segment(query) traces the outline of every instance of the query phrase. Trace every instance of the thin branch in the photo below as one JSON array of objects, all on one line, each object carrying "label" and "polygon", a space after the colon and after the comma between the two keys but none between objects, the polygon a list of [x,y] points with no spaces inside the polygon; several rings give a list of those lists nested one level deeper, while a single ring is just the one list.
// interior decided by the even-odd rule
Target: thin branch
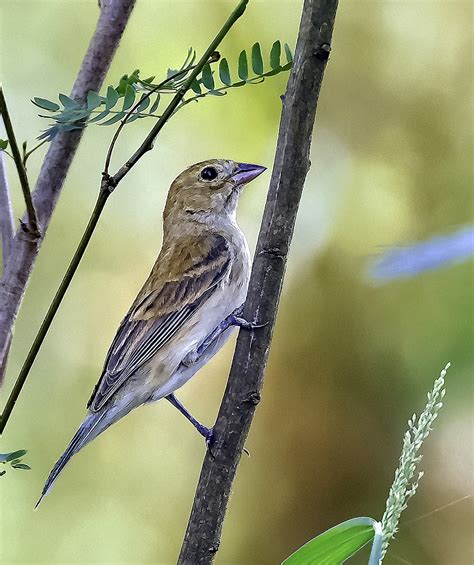
[{"label": "thin branch", "polygon": [[25,141],[24,148],[22,159],[23,166],[24,166],[26,170],[26,164],[28,159],[31,155],[34,152],[38,149],[43,145],[49,141],[46,139],[44,139],[36,145],[30,150],[26,151],[26,143]]},{"label": "thin branch", "polygon": [[[142,103],[146,99],[150,98],[151,95],[159,91],[166,84],[173,81],[182,74],[186,74],[190,69],[195,69],[197,65],[178,71],[165,79],[151,89],[133,105],[121,121],[120,124],[113,136],[106,155],[104,170],[104,175],[108,175],[112,154],[119,136],[124,127],[129,120],[131,116]],[[209,63],[217,61],[219,57],[218,52],[213,52],[207,62]],[[152,114],[144,114],[144,116],[151,116],[161,118],[163,115],[156,116]],[[181,97],[182,98],[184,96],[185,92]]]},{"label": "thin branch", "polygon": [[15,231],[14,218],[6,169],[4,158],[3,150],[0,150],[0,217],[2,244],[2,251],[3,273],[5,272],[6,266],[11,253],[11,247]]},{"label": "thin branch", "polygon": [[[26,358],[13,389],[8,399],[0,419],[0,434],[2,434],[31,368],[57,311],[81,260],[93,233],[108,198],[118,184],[145,153],[152,149],[153,142],[176,108],[189,89],[195,78],[209,60],[222,40],[239,17],[244,13],[248,0],[240,0],[239,4],[229,17],[183,85],[173,98],[159,119],[138,149],[118,172],[113,177],[104,171],[99,194],[94,210],[78,247],[49,308]],[[107,165],[110,161],[111,153],[109,150],[106,160]]]},{"label": "thin branch", "polygon": [[151,130],[141,145],[113,177],[113,182],[115,186],[123,178],[145,153],[152,149],[154,141],[166,122],[172,115],[190,88],[192,83],[212,56],[223,39],[237,20],[243,15],[249,0],[241,0],[214,39],[210,44],[195,67],[163,113],[160,119]]},{"label": "thin branch", "polygon": [[244,330],[240,331],[228,382],[215,426],[215,444],[205,457],[188,525],[178,563],[182,565],[197,565],[211,563],[219,547],[223,521],[236,471],[263,385],[263,378],[281,291],[287,258],[302,190],[309,165],[309,153],[317,103],[330,47],[338,0],[305,0],[293,66],[284,100],[274,166],[256,251],[244,314],[247,319],[268,323],[263,327],[252,331]]},{"label": "thin branch", "polygon": [[[10,259],[0,287],[0,375],[4,373],[8,355],[8,345],[18,311],[37,256],[68,171],[82,136],[82,130],[58,134],[51,143],[40,172],[33,195],[33,200],[42,230],[42,237],[32,242],[20,228],[13,241]],[[84,103],[89,90],[99,91],[134,6],[135,0],[104,1],[96,28],[72,90],[71,97]]]},{"label": "thin branch", "polygon": [[26,171],[18,145],[9,113],[2,85],[0,83],[0,111],[7,135],[12,154],[17,170],[26,206],[28,222],[24,224],[23,229],[29,233],[34,238],[39,237],[38,222],[35,208],[33,204],[29,183]]},{"label": "thin branch", "polygon": [[26,380],[30,369],[45,338],[48,330],[79,264],[92,235],[108,196],[107,192],[101,191],[93,212],[83,236],[54,298],[43,321],[27,356],[0,418],[0,436],[4,429]]}]

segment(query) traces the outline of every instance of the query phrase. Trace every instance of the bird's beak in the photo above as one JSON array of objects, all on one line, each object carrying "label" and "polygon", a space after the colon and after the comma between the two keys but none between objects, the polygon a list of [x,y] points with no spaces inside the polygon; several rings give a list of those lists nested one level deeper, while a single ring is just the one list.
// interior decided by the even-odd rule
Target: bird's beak
[{"label": "bird's beak", "polygon": [[238,163],[238,167],[232,176],[232,178],[238,186],[239,185],[247,184],[265,171],[266,167],[258,165],[245,163]]}]

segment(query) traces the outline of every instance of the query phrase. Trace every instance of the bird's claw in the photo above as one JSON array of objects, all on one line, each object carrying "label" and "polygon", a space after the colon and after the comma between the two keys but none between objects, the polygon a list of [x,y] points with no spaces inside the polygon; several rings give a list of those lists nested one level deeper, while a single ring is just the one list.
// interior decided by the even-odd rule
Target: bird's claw
[{"label": "bird's claw", "polygon": [[215,455],[212,450],[212,448],[215,442],[214,432],[214,428],[206,428],[206,430],[203,434],[203,435],[205,439],[206,447],[212,459],[215,459]]},{"label": "bird's claw", "polygon": [[[201,427],[200,432],[203,436],[205,440],[206,446],[210,456],[213,460],[216,458],[216,454],[212,451],[215,443],[214,428],[207,428],[203,426]],[[250,458],[250,453],[247,448],[243,447],[243,452]]]},{"label": "bird's claw", "polygon": [[264,327],[269,324],[268,323],[268,322],[262,324],[258,324],[254,322],[250,322],[243,318],[242,317],[233,315],[232,317],[232,321],[233,325],[235,325],[245,329],[250,330],[256,329]]}]

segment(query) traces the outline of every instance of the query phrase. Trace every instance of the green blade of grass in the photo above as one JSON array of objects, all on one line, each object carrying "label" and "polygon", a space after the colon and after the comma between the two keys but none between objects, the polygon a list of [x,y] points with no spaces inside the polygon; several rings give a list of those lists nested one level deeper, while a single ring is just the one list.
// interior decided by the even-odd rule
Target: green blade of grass
[{"label": "green blade of grass", "polygon": [[282,565],[339,565],[358,551],[374,538],[376,521],[368,517],[358,517],[346,521],[331,528],[309,541],[286,559]]}]

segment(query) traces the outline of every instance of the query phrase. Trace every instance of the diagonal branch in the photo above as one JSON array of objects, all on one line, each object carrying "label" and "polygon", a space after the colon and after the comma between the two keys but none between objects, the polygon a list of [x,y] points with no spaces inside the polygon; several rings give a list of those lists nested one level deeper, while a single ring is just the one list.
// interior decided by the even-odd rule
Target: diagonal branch
[{"label": "diagonal branch", "polygon": [[236,21],[243,15],[249,0],[240,0],[237,6],[233,11],[208,47],[183,84],[166,108],[159,120],[151,130],[140,146],[127,161],[117,172],[113,177],[114,186],[118,183],[143,156],[147,152],[153,148],[153,143],[164,125],[173,114],[181,102],[194,81],[201,71],[206,63],[210,62],[213,56],[215,51]]},{"label": "diagonal branch", "polygon": [[[8,354],[8,347],[16,317],[40,247],[62,188],[66,176],[82,136],[82,131],[78,130],[57,135],[51,143],[42,166],[33,195],[33,201],[38,217],[38,221],[42,231],[41,237],[32,241],[20,227],[12,243],[10,260],[0,285],[0,376],[4,373]],[[93,36],[72,90],[71,97],[79,101],[85,101],[88,91],[92,90],[99,91],[134,6],[136,0],[102,0],[101,13]]]},{"label": "diagonal branch", "polygon": [[11,247],[14,234],[14,220],[7,175],[4,159],[4,154],[3,150],[0,150],[0,227],[2,242],[2,254],[3,272],[5,271],[7,262],[11,252]]},{"label": "diagonal branch", "polygon": [[[121,121],[110,143],[106,156],[103,175],[108,176],[112,155],[119,136],[128,121],[145,99],[150,98],[152,94],[159,91],[168,83],[191,70],[193,71],[193,80],[188,80],[189,84],[186,87],[186,81],[170,104],[174,104],[176,97],[179,104],[184,105],[182,100],[194,79],[202,69],[205,63],[212,63],[219,60],[220,54],[215,50],[206,61],[204,54],[197,64],[179,71],[170,75],[165,79],[151,89],[132,106]],[[242,15],[248,0],[244,0],[239,3],[237,8],[231,15],[225,23],[220,32],[221,37],[216,37],[210,46],[218,45],[235,21]],[[160,115],[157,124],[152,130],[154,140],[159,132],[162,126],[169,118],[164,118]],[[115,187],[123,176],[119,179],[114,179]]]},{"label": "diagonal branch", "polygon": [[330,47],[338,0],[305,0],[293,66],[284,100],[274,166],[255,256],[246,304],[243,315],[246,319],[255,319],[269,323],[261,329],[240,331],[228,382],[215,426],[215,444],[205,457],[188,525],[178,563],[182,565],[195,565],[212,563],[219,546],[223,522],[232,485],[244,445],[260,395],[289,249],[300,199],[309,164],[309,153],[317,103]]},{"label": "diagonal branch", "polygon": [[29,373],[53,320],[84,254],[109,196],[134,165],[153,147],[154,140],[175,111],[196,77],[201,71],[205,64],[212,60],[215,50],[238,19],[243,15],[249,0],[239,0],[238,5],[229,16],[192,71],[189,76],[170,102],[161,116],[139,147],[115,175],[111,176],[107,172],[114,144],[123,124],[119,127],[113,139],[106,158],[106,169],[102,174],[102,180],[97,201],[85,231],[49,308],[29,351],[0,418],[0,435],[2,434]]},{"label": "diagonal branch", "polygon": [[38,224],[35,208],[33,204],[28,178],[21,154],[17,142],[7,105],[2,85],[0,83],[0,111],[7,135],[12,154],[16,167],[25,202],[27,214],[27,222],[23,226],[24,231],[28,232],[32,238],[39,237]]}]

